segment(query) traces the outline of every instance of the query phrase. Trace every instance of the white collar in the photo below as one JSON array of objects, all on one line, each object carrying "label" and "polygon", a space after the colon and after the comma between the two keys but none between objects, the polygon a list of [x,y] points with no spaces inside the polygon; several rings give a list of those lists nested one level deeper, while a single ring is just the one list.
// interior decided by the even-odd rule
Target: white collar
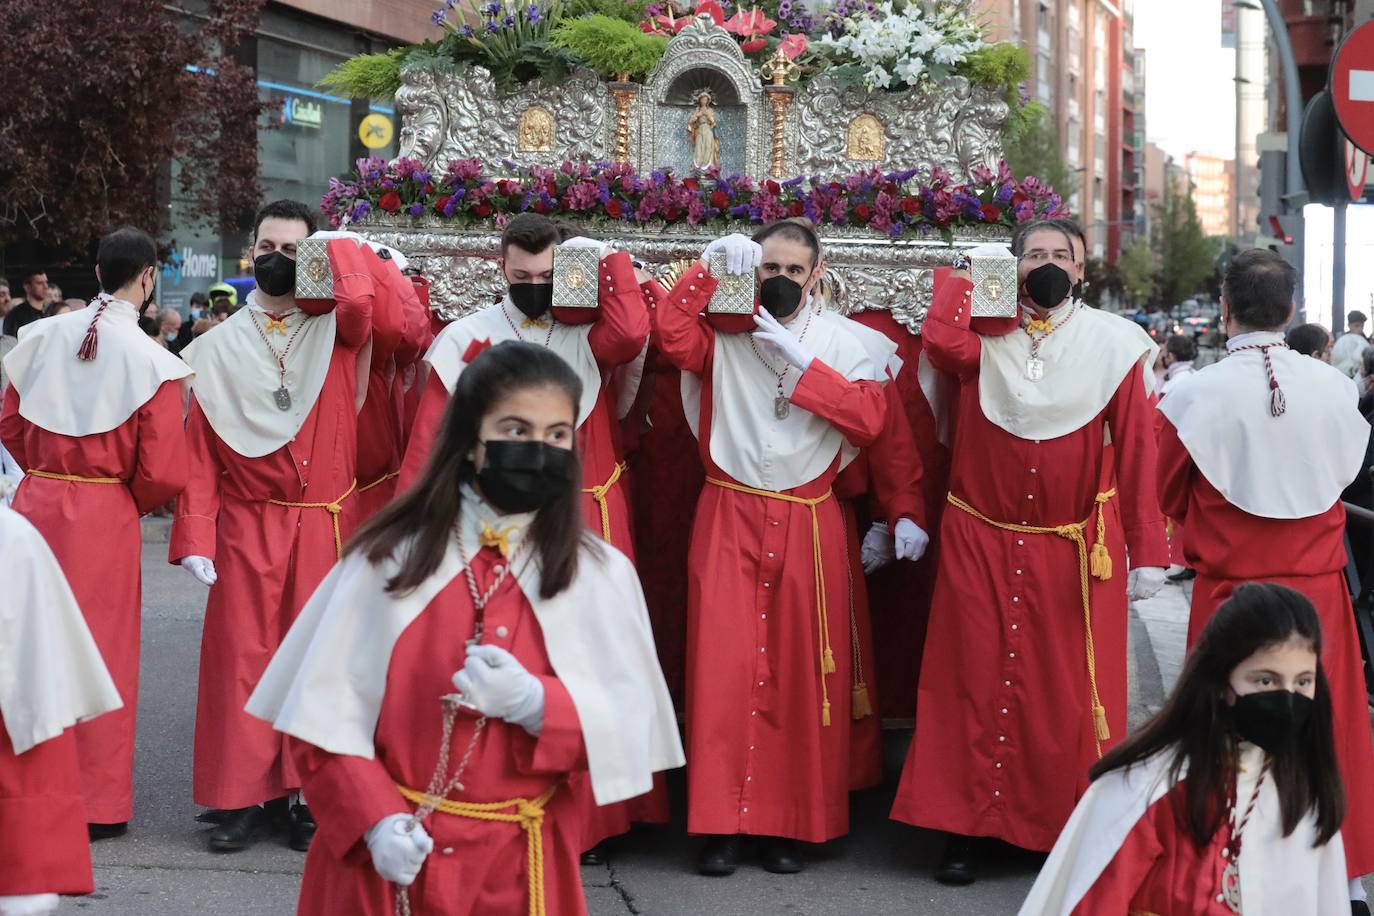
[{"label": "white collar", "polygon": [[513,556],[520,545],[537,513],[526,513],[504,514],[482,498],[470,483],[462,483],[461,488],[461,503],[459,525],[463,540],[462,545],[468,560],[480,550],[483,531],[498,535],[508,546],[510,551],[503,556]]},{"label": "white collar", "polygon": [[257,298],[257,290],[255,289],[248,294],[245,301],[245,305],[249,308],[261,314],[286,317],[294,315],[301,311],[294,301],[287,307],[281,310],[269,309],[259,302]]},{"label": "white collar", "polygon": [[1165,369],[1165,379],[1171,379],[1177,374],[1194,371],[1193,360],[1176,362]]},{"label": "white collar", "polygon": [[1227,340],[1227,352],[1233,352],[1241,347],[1273,346],[1282,344],[1286,341],[1282,333],[1271,331],[1250,331]]}]

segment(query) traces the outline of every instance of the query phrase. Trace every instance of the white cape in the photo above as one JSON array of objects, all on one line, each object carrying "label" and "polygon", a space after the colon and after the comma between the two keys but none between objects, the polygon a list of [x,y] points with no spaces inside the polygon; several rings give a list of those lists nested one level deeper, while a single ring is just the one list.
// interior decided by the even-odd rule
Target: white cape
[{"label": "white cape", "polygon": [[1058,438],[1082,428],[1105,408],[1129,372],[1141,371],[1146,392],[1152,392],[1155,378],[1151,370],[1158,347],[1135,322],[1074,301],[1051,312],[1052,317],[1062,309],[1077,308],[1077,314],[1043,340],[1038,354],[1044,362],[1044,375],[1038,382],[1027,379],[1026,366],[1031,350],[1031,337],[1020,329],[1002,336],[981,336],[981,357],[978,384],[981,409],[990,422],[1020,439],[1039,440]]},{"label": "white cape", "polygon": [[4,356],[5,373],[20,395],[20,415],[36,426],[55,434],[76,437],[106,433],[120,426],[151,399],[165,382],[184,379],[194,374],[190,366],[152,340],[140,329],[135,305],[109,296],[109,303],[97,323],[97,351],[94,360],[80,360],[77,355],[100,299],[86,308],[32,323],[20,329],[19,342]]},{"label": "white cape", "polygon": [[0,506],[0,553],[7,566],[6,584],[0,600],[0,714],[17,755],[61,734],[76,723],[119,708],[123,705],[60,566],[42,536],[24,517],[4,506]]},{"label": "white cape", "polygon": [[[276,451],[295,437],[319,398],[328,374],[336,338],[337,319],[334,310],[314,317],[294,308],[286,315],[287,333],[268,333],[272,345],[279,354],[300,325],[304,323],[286,356],[286,383],[292,399],[289,411],[277,407],[274,394],[280,386],[278,365],[254,324],[254,316],[265,333],[267,321],[253,291],[243,308],[195,340],[182,351],[182,358],[196,370],[193,386],[195,397],[216,435],[238,454],[248,458],[262,457]],[[370,357],[360,360],[364,378]],[[365,397],[366,385],[363,381],[359,395]]]},{"label": "white cape", "polygon": [[[1078,804],[1057,841],[1020,911],[1020,916],[1069,916],[1109,865],[1140,818],[1173,788],[1168,779],[1171,754],[1163,753],[1125,771],[1116,770],[1094,781]],[[1314,849],[1315,822],[1309,814],[1288,837],[1283,837],[1278,795],[1272,779],[1265,779],[1258,802],[1245,831],[1239,860],[1241,893],[1246,916],[1345,916],[1350,912],[1343,844],[1339,833],[1325,845]],[[1236,797],[1250,799],[1261,767],[1262,751],[1244,743]]]},{"label": "white cape", "polygon": [[[774,491],[788,490],[818,478],[840,454],[842,468],[859,452],[832,423],[794,404],[786,418],[779,420],[774,413],[774,400],[777,395],[777,373],[764,366],[756,354],[749,333],[718,333],[714,334],[713,391],[710,449],[711,459],[732,478],[748,486]],[[814,310],[809,328],[805,309],[787,326],[814,357],[849,380],[887,383],[891,365],[900,366],[895,345],[882,334],[843,317],[822,303],[808,307]],[[685,415],[694,435],[698,437],[702,384],[699,376],[686,371],[681,374],[681,394]],[[789,367],[784,380],[784,394],[791,397],[800,375]],[[761,348],[759,352],[781,367],[780,358]]]},{"label": "white cape", "polygon": [[[1195,373],[1161,400],[1158,408],[1175,428],[1198,470],[1228,501],[1251,515],[1279,519],[1305,518],[1328,512],[1362,468],[1371,429],[1359,411],[1355,382],[1322,361],[1277,346],[1269,351],[1275,376],[1286,399],[1286,411],[1278,418],[1270,414],[1270,392],[1262,353],[1256,350],[1237,351]],[[1234,338],[1228,346],[1282,342],[1281,335],[1256,333]]]},{"label": "white cape", "polygon": [[[424,359],[439,377],[451,395],[468,361],[465,357],[473,343],[492,345],[518,339],[541,345],[548,339],[550,349],[571,366],[582,382],[583,389],[577,420],[579,429],[593,410],[600,395],[603,380],[589,341],[591,324],[574,325],[556,322],[551,329],[534,327],[516,330],[525,317],[516,310],[507,296],[502,302],[477,310],[446,326],[435,339]],[[550,314],[544,320],[553,320]]]},{"label": "white cape", "polygon": [[[541,626],[551,664],[578,711],[596,802],[603,805],[639,796],[652,789],[652,773],[684,765],[684,757],[673,709],[659,665],[640,584],[631,562],[613,547],[601,543],[599,552],[583,551],[574,583],[556,598],[545,600],[539,596],[540,573],[533,558],[516,564],[515,575]],[[293,625],[247,704],[247,711],[283,732],[333,753],[375,758],[374,738],[392,652],[401,633],[464,568],[454,540],[435,574],[412,593],[397,598],[383,591],[398,565],[393,559],[376,568],[356,552],[345,557],[322,582]],[[462,518],[468,544],[478,543],[475,499],[464,498]]]}]

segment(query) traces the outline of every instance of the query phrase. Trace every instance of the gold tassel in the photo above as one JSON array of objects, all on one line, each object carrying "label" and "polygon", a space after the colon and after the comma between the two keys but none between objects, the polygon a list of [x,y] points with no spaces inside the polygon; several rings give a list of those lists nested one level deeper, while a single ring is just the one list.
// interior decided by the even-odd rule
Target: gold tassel
[{"label": "gold tassel", "polygon": [[857,683],[852,686],[852,719],[859,720],[872,716],[873,712],[866,683]]},{"label": "gold tassel", "polygon": [[822,713],[823,727],[831,727],[831,719],[830,702],[826,700],[823,702]]},{"label": "gold tassel", "polygon": [[1108,725],[1105,708],[1101,706],[1094,706],[1093,711],[1094,721],[1098,740],[1103,741],[1110,739],[1110,731]]},{"label": "gold tassel", "polygon": [[1111,580],[1113,573],[1113,566],[1110,554],[1105,544],[1099,542],[1093,546],[1091,553],[1091,572],[1094,577],[1102,581]]},{"label": "gold tassel", "polygon": [[831,647],[827,646],[825,652],[823,670],[825,674],[833,674],[837,670],[836,665]]}]

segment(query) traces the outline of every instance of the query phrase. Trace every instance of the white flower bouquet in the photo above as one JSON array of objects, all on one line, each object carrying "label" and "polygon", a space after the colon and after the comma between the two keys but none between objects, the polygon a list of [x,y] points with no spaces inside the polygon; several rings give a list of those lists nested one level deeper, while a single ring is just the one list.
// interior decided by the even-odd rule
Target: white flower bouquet
[{"label": "white flower bouquet", "polygon": [[970,54],[986,46],[982,30],[962,3],[923,3],[912,0],[889,0],[880,4],[840,1],[825,20],[831,30],[819,40],[823,53],[833,61],[829,71],[841,86],[862,85],[869,89],[897,90],[916,87],[926,81],[938,81],[954,73]]}]

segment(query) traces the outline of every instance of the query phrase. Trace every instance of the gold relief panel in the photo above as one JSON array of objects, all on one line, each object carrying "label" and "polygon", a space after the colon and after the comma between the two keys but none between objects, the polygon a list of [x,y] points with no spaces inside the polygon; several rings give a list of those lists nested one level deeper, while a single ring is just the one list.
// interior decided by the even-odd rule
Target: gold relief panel
[{"label": "gold relief panel", "polygon": [[518,125],[517,148],[519,152],[551,152],[554,145],[555,122],[552,116],[544,107],[536,105],[525,110],[521,117]]},{"label": "gold relief panel", "polygon": [[885,140],[883,124],[878,118],[869,113],[862,113],[850,123],[847,134],[846,160],[852,161],[879,162],[885,159]]}]

